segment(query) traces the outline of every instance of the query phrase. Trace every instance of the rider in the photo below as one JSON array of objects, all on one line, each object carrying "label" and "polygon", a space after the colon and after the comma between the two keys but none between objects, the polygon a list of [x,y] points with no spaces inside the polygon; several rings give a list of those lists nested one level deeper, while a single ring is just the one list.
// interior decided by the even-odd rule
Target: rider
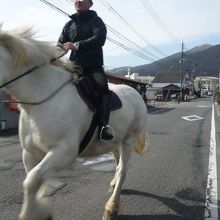
[{"label": "rider", "polygon": [[83,68],[83,74],[91,80],[96,90],[99,94],[99,103],[98,107],[99,119],[99,136],[100,140],[112,140],[114,137],[112,128],[108,124],[110,112],[111,94],[108,87],[106,76],[103,69],[103,52],[102,47],[105,43],[106,37],[107,32],[105,24],[95,11],[89,9],[93,4],[92,0],[74,0],[75,10],[78,12],[70,16],[71,20],[66,23],[58,40],[63,46],[67,50],[71,50],[70,59],[72,61]]}]

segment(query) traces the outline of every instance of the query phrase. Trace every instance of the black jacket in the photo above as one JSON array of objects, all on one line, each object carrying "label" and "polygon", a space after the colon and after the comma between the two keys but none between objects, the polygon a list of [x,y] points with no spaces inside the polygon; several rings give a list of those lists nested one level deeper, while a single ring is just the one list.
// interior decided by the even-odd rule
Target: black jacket
[{"label": "black jacket", "polygon": [[84,68],[93,67],[101,67],[103,64],[103,52],[102,47],[105,43],[106,37],[107,32],[105,24],[95,11],[90,10],[84,13],[76,13],[70,16],[71,20],[65,24],[61,34],[58,41],[61,43],[70,42],[77,43],[79,47],[77,51],[72,51],[70,55],[70,60],[75,62],[80,65]]}]

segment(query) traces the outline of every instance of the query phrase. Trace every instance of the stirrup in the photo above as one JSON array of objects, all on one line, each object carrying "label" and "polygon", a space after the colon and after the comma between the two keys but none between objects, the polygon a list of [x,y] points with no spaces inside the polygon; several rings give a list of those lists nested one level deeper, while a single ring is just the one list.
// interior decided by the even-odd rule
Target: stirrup
[{"label": "stirrup", "polygon": [[[114,136],[115,137],[114,131],[112,127],[108,125],[104,126],[103,125],[100,131],[99,138],[101,141],[110,141],[114,140]],[[107,128],[106,134],[110,136],[108,139],[108,136],[105,140],[102,136],[105,128],[106,130]],[[110,130],[110,133],[108,133],[108,130]]]}]

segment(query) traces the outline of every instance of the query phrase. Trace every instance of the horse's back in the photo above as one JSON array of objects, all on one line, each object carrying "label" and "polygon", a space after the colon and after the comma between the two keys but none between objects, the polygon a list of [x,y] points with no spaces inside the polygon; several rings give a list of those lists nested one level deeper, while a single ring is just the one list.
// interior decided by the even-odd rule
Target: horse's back
[{"label": "horse's back", "polygon": [[147,113],[147,109],[144,101],[140,94],[133,88],[130,86],[123,84],[115,84],[109,83],[109,88],[117,94],[121,100],[123,107],[125,104],[126,108],[132,108],[137,110],[135,111],[142,111],[144,115],[145,114]]},{"label": "horse's back", "polygon": [[128,128],[132,130],[132,129],[136,130],[143,129],[147,126],[146,125],[147,109],[143,99],[139,93],[133,88],[127,85],[121,84],[117,85],[113,84],[109,84],[109,88],[113,91],[118,95],[122,102],[122,107],[121,111],[118,111],[112,112],[112,117],[109,118],[113,120],[113,121],[121,122],[122,125],[123,123],[125,129],[127,130]]}]

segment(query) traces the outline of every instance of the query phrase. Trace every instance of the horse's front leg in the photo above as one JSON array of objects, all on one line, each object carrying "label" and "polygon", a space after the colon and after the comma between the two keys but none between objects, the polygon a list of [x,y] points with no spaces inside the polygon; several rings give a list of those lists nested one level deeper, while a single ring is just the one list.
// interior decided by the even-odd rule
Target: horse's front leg
[{"label": "horse's front leg", "polygon": [[52,219],[50,210],[48,202],[45,202],[45,197],[43,200],[40,196],[39,190],[48,176],[52,173],[65,167],[73,162],[76,157],[77,153],[77,149],[73,149],[72,144],[60,143],[59,142],[59,146],[55,146],[51,151],[47,153],[43,160],[36,166],[32,169],[28,173],[25,180],[23,184],[24,192],[24,199],[22,207],[19,218],[19,220],[47,220]]},{"label": "horse's front leg", "polygon": [[41,155],[43,156],[40,158],[38,158],[34,156],[28,152],[23,148],[22,155],[23,162],[26,172],[27,173],[32,170],[35,166],[37,166],[45,155]]},{"label": "horse's front leg", "polygon": [[114,179],[113,178],[114,183],[111,184],[114,184],[113,188],[113,192],[111,196],[107,202],[105,206],[105,211],[103,216],[103,220],[113,220],[117,218],[117,214],[119,209],[120,197],[121,189],[126,175],[128,162],[131,156],[132,149],[130,143],[129,145],[124,143],[120,147],[120,157],[118,165],[116,169],[116,173]]}]

